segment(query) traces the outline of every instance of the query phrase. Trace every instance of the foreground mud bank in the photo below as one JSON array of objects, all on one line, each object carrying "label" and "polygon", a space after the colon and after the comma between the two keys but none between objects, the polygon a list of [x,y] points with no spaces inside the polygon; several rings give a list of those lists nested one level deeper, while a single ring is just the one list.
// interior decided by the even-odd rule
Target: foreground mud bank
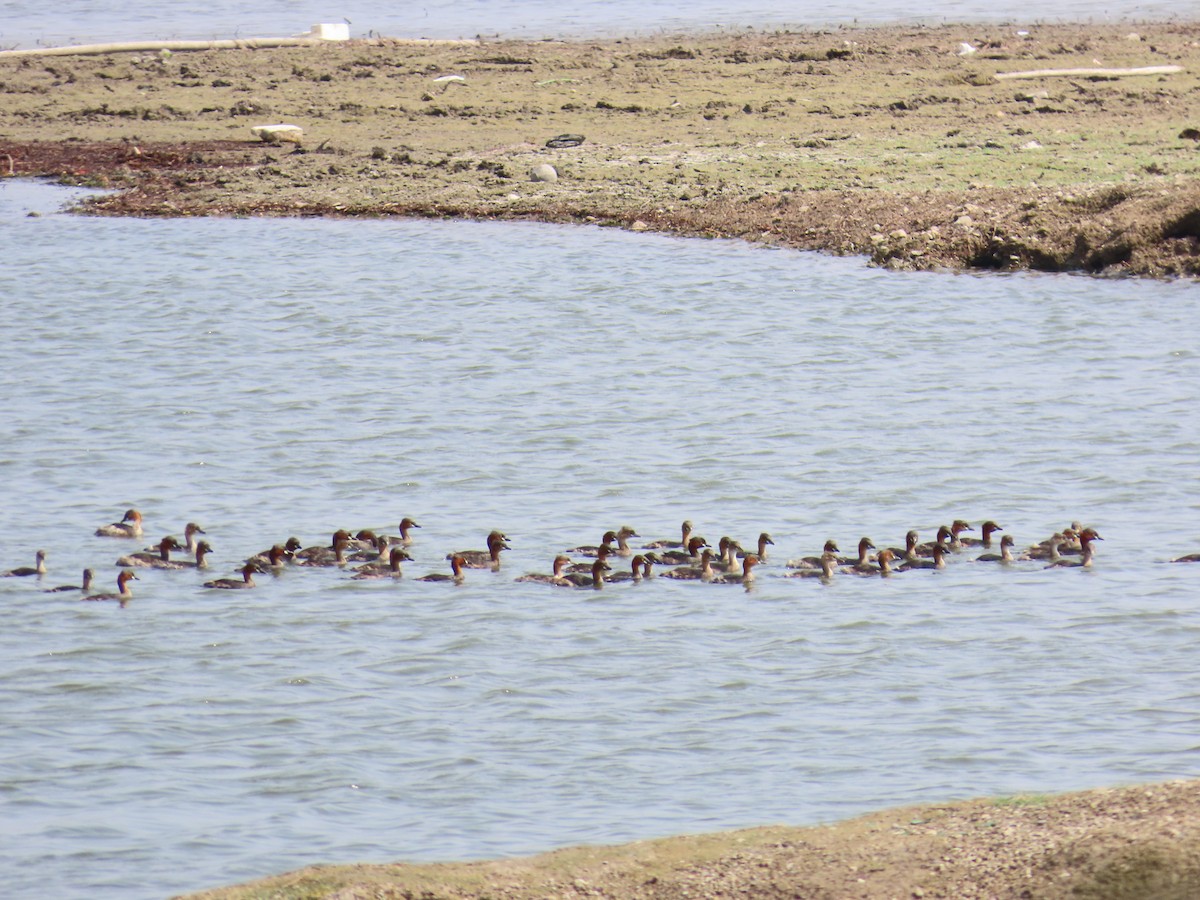
[{"label": "foreground mud bank", "polygon": [[1040,900],[1183,900],[1200,896],[1200,782],[1188,781],[1051,796],[1025,796],[909,807],[882,812],[838,824],[808,828],[775,827],[643,842],[614,847],[564,849],[532,858],[467,864],[319,866],[250,884],[194,895],[193,900],[336,898],[340,900],[465,900],[581,897],[650,900],[721,897],[890,900],[894,898],[1036,898]]},{"label": "foreground mud bank", "polygon": [[[297,48],[0,59],[0,175],[46,175],[126,189],[91,205],[93,212],[118,215],[419,215],[601,223],[691,235],[724,236],[869,257],[877,264],[905,268],[1035,269],[1161,275],[1200,273],[1200,120],[1195,120],[1200,77],[1200,28],[1182,23],[1120,26],[956,26],[574,42],[421,43],[380,40]],[[296,124],[305,131],[302,145],[260,143],[249,129],[274,122]],[[532,181],[529,173],[541,164],[554,167],[557,181]],[[562,133],[583,137],[576,146],[546,146]],[[1000,80],[997,75],[1052,69],[1051,74]],[[1159,74],[1124,74],[1151,65]]]}]

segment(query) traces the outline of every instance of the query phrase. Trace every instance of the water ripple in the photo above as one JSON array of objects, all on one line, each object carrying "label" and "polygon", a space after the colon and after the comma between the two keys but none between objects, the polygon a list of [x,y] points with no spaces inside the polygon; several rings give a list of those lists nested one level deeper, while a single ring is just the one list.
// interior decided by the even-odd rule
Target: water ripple
[{"label": "water ripple", "polygon": [[[1200,509],[1189,490],[1200,433],[1193,409],[1200,382],[1192,285],[1043,277],[895,276],[848,260],[605,231],[441,222],[138,221],[6,218],[3,225],[38,229],[38,241],[10,241],[0,278],[6,406],[0,546],[12,566],[49,546],[54,585],[90,564],[107,590],[123,545],[90,535],[130,505],[144,509],[154,536],[200,520],[215,546],[211,572],[144,572],[126,610],[0,579],[9,625],[0,636],[0,692],[9,725],[0,746],[0,790],[7,808],[0,859],[8,896],[157,897],[327,860],[475,858],[774,821],[820,822],[885,804],[1172,777],[1191,771],[1200,680],[1194,669],[1196,568],[1162,564],[1200,542]],[[1088,573],[956,564],[940,575],[812,583],[781,579],[781,560],[869,534],[881,547],[959,516],[998,519],[1022,545],[1083,517],[1105,534],[1098,566]],[[711,539],[770,531],[777,544],[754,592],[660,581],[583,594],[511,582],[513,573],[547,570],[555,552],[629,521],[648,538],[675,537],[687,517]],[[424,525],[400,582],[355,583],[336,571],[290,571],[230,598],[199,585],[289,534],[322,544],[337,527],[394,527],[407,514]],[[513,538],[503,575],[473,570],[462,587],[418,584],[412,576],[447,569],[446,550],[477,545],[496,526]],[[731,301],[752,323],[731,331]],[[246,285],[287,284],[266,297]]]}]

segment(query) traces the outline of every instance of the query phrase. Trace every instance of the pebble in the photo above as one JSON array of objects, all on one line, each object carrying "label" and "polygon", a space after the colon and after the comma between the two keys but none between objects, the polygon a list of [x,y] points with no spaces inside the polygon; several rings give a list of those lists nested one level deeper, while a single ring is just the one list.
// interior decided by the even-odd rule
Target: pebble
[{"label": "pebble", "polygon": [[547,141],[545,146],[552,149],[560,149],[574,147],[581,145],[585,140],[584,135],[572,134],[561,134]]},{"label": "pebble", "polygon": [[530,172],[530,180],[536,182],[557,182],[558,178],[558,173],[554,166],[544,163],[534,167]]},{"label": "pebble", "polygon": [[303,129],[299,126],[288,124],[271,124],[269,125],[259,125],[251,127],[251,132],[261,140],[268,143],[278,144],[282,142],[300,144],[303,138]]}]

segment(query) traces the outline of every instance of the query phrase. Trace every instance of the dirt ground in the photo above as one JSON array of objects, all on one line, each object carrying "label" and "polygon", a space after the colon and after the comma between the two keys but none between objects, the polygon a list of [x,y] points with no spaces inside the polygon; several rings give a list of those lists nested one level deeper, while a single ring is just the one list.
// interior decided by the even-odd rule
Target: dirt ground
[{"label": "dirt ground", "polygon": [[955,900],[1193,900],[1200,895],[1200,782],[1188,781],[1052,796],[1023,796],[900,808],[836,824],[805,828],[768,827],[728,833],[678,837],[611,847],[572,847],[531,858],[466,864],[319,866],[245,885],[193,895],[192,900],[284,900],[536,900],[540,898],[608,898],[612,900],[674,900],[741,897],[768,900],[897,900],[946,897]]},{"label": "dirt ground", "polygon": [[[698,236],[723,236],[868,257],[877,264],[900,268],[1042,269],[1159,276],[1200,273],[1200,26],[1162,23],[1131,25],[950,26],[665,36],[637,40],[434,43],[375,40],[303,48],[0,58],[0,175],[53,175],[73,182],[125,188],[89,206],[97,214],[152,216],[225,215],[453,216],[596,223]],[[997,74],[1046,69],[1120,69],[1179,65],[1183,71],[1148,75],[1055,74],[1000,80]],[[251,135],[251,126],[276,122],[301,126],[303,144],[264,145]],[[532,182],[530,172],[542,163],[554,166],[558,181]],[[546,146],[563,133],[584,138],[577,146]]]}]

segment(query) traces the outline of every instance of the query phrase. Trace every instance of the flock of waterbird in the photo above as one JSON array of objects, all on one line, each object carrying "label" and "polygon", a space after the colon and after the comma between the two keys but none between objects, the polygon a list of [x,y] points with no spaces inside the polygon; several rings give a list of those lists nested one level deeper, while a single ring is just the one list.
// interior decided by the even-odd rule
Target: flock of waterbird
[{"label": "flock of waterbird", "polygon": [[[977,537],[973,526],[962,519],[940,528],[934,541],[922,543],[916,530],[908,531],[904,547],[877,548],[869,537],[861,537],[854,556],[842,556],[836,541],[828,540],[819,554],[787,560],[771,572],[771,577],[816,579],[827,583],[839,576],[887,577],[904,571],[944,569],[955,556],[976,562],[1009,565],[1029,561],[1047,568],[1091,567],[1094,556],[1094,542],[1103,540],[1096,530],[1077,522],[1017,553],[1011,534],[1004,534],[993,549],[993,538],[1005,529],[990,520],[981,523]],[[774,542],[769,532],[761,532],[752,551],[737,540],[723,536],[715,546],[696,533],[691,521],[683,521],[679,540],[655,540],[634,548],[629,541],[641,536],[628,525],[604,533],[599,544],[573,547],[554,556],[551,572],[522,575],[515,581],[569,588],[599,589],[610,582],[640,582],[656,577],[712,584],[752,585]],[[289,568],[339,568],[355,579],[403,579],[403,564],[412,560],[413,530],[421,528],[412,518],[403,518],[395,535],[338,529],[328,545],[305,546],[295,536],[246,558],[237,578],[218,578],[202,583],[206,589],[253,589],[255,574],[278,574]],[[95,570],[84,569],[82,584],[51,587],[46,592],[78,592],[85,601],[117,601],[124,607],[133,596],[130,584],[137,569],[205,570],[212,548],[199,524],[187,523],[182,542],[170,534],[146,549],[118,557],[117,592],[91,593]],[[512,547],[503,531],[491,531],[484,549],[446,553],[451,572],[435,572],[413,580],[463,584],[468,569],[501,570],[501,553]],[[143,538],[143,517],[137,509],[129,509],[120,521],[96,529],[95,536],[134,539]],[[45,577],[47,552],[38,549],[35,565],[0,573],[0,577]],[[1178,557],[1170,562],[1200,562],[1200,553]]]}]

